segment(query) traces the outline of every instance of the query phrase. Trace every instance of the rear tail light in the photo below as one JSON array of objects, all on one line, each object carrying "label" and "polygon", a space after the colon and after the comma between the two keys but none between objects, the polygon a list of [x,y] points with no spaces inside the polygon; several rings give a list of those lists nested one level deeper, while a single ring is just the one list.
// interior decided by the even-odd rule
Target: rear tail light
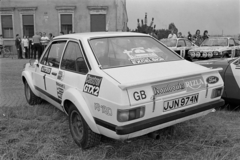
[{"label": "rear tail light", "polygon": [[145,106],[140,106],[142,107],[133,108],[135,109],[125,110],[118,110],[117,113],[117,120],[120,122],[124,122],[129,121],[143,117],[145,113]]},{"label": "rear tail light", "polygon": [[213,89],[211,97],[212,99],[215,98],[222,96],[223,92],[223,89],[225,88],[222,87],[220,88]]}]

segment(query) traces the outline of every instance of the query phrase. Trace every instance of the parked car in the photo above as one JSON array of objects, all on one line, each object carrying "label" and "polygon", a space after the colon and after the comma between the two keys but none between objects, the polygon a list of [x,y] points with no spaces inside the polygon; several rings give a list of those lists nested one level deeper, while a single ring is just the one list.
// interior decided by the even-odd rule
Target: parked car
[{"label": "parked car", "polygon": [[[38,104],[42,98],[64,112],[69,116],[69,124],[71,133],[74,140],[77,144],[83,148],[88,148],[98,144],[102,135],[115,139],[123,140],[144,135],[175,124],[194,118],[205,115],[213,111],[215,107],[221,107],[225,102],[221,98],[223,87],[223,82],[218,69],[210,69],[187,61],[149,35],[138,33],[103,32],[103,33],[94,32],[90,33],[70,34],[56,37],[49,44],[46,48],[39,61],[32,62],[26,64],[22,73],[22,78],[25,88],[25,94],[27,102],[31,105]],[[214,83],[209,81],[209,78],[217,79]]]},{"label": "parked car", "polygon": [[227,58],[223,59],[218,59],[203,61],[197,61],[196,63],[207,67],[215,69],[216,68],[223,68],[223,70],[219,72],[221,76],[224,81],[224,90],[223,95],[222,97],[228,101],[230,103],[240,104],[240,58]]},{"label": "parked car", "polygon": [[240,56],[240,47],[238,43],[236,42],[234,38],[230,37],[211,37],[205,40],[204,40],[200,46],[201,47],[195,48],[190,50],[189,53],[193,59],[202,60],[204,60],[214,58],[225,58],[236,57]]},{"label": "parked car", "polygon": [[177,38],[175,39],[161,39],[160,42],[161,42],[174,51],[184,58],[190,61],[192,61],[192,59],[190,55],[189,56],[188,51],[194,48],[199,47],[187,39],[185,38]]}]

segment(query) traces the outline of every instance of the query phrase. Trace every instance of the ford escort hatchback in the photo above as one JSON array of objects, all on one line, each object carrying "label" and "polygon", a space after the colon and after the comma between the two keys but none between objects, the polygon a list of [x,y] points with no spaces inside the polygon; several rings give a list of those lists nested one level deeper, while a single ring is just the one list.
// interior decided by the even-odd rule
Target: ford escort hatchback
[{"label": "ford escort hatchback", "polygon": [[216,107],[222,106],[225,102],[221,98],[223,87],[223,82],[218,69],[210,69],[200,65],[189,62],[171,50],[149,35],[137,33],[104,32],[100,33],[90,33],[72,34],[55,37],[53,41],[47,46],[41,58],[32,63],[27,63],[22,73],[22,79],[25,86],[25,93],[26,99],[31,106],[39,103],[43,99],[47,101],[66,113],[69,117],[69,125],[72,136],[76,143],[83,148],[88,148],[94,146],[99,143],[102,135],[115,139],[123,140],[144,135],[175,124],[210,113]]}]

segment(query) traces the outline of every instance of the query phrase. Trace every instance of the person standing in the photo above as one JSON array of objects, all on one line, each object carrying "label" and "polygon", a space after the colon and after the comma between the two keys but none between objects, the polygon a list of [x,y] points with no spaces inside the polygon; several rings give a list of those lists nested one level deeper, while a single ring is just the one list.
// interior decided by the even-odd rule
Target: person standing
[{"label": "person standing", "polygon": [[37,33],[33,36],[32,40],[33,38],[33,45],[34,55],[34,59],[36,59],[36,52],[38,52],[38,59],[40,59],[41,55],[41,43],[40,45],[41,38],[38,34],[38,32],[35,32]]},{"label": "person standing", "polygon": [[172,28],[170,35],[169,33],[168,38],[174,39],[177,38],[176,34],[175,34],[173,29]]},{"label": "person standing", "polygon": [[178,38],[185,38],[183,37],[181,32],[178,33]]},{"label": "person standing", "polygon": [[200,34],[200,30],[198,30],[200,29],[196,30],[196,32],[194,36],[193,37],[196,45],[200,46],[202,42],[202,38]]},{"label": "person standing", "polygon": [[51,32],[50,34],[49,32],[49,41],[52,41],[54,37]]},{"label": "person standing", "polygon": [[203,35],[202,38],[203,42],[204,40],[209,38],[208,32],[209,31],[205,30]]},{"label": "person standing", "polygon": [[47,37],[45,32],[43,32],[43,36],[41,38],[41,43],[43,47],[43,51],[45,49],[49,41],[49,38]]},{"label": "person standing", "polygon": [[0,35],[0,56],[3,48],[3,37],[4,36]]},{"label": "person standing", "polygon": [[18,59],[23,59],[22,54],[21,40],[20,36],[18,35],[20,34],[16,34],[15,44],[17,51],[18,55]]},{"label": "person standing", "polygon": [[23,48],[24,46],[25,55],[25,59],[29,58],[29,41],[25,35],[22,40]]},{"label": "person standing", "polygon": [[192,41],[192,36],[189,30],[188,32],[188,37],[187,37],[189,41]]},{"label": "person standing", "polygon": [[32,45],[33,41],[32,43],[32,38],[27,37],[29,38],[28,39],[29,45],[28,43],[29,49],[29,59],[33,58],[33,43]]}]

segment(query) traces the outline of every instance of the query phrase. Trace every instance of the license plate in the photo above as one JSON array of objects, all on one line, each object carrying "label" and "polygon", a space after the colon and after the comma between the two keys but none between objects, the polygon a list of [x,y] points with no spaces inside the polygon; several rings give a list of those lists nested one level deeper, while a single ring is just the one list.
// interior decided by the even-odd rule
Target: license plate
[{"label": "license plate", "polygon": [[164,105],[163,112],[165,112],[179,108],[187,106],[193,104],[197,103],[198,101],[199,94],[193,94],[195,95],[191,95],[179,98],[166,101],[164,101]]}]

